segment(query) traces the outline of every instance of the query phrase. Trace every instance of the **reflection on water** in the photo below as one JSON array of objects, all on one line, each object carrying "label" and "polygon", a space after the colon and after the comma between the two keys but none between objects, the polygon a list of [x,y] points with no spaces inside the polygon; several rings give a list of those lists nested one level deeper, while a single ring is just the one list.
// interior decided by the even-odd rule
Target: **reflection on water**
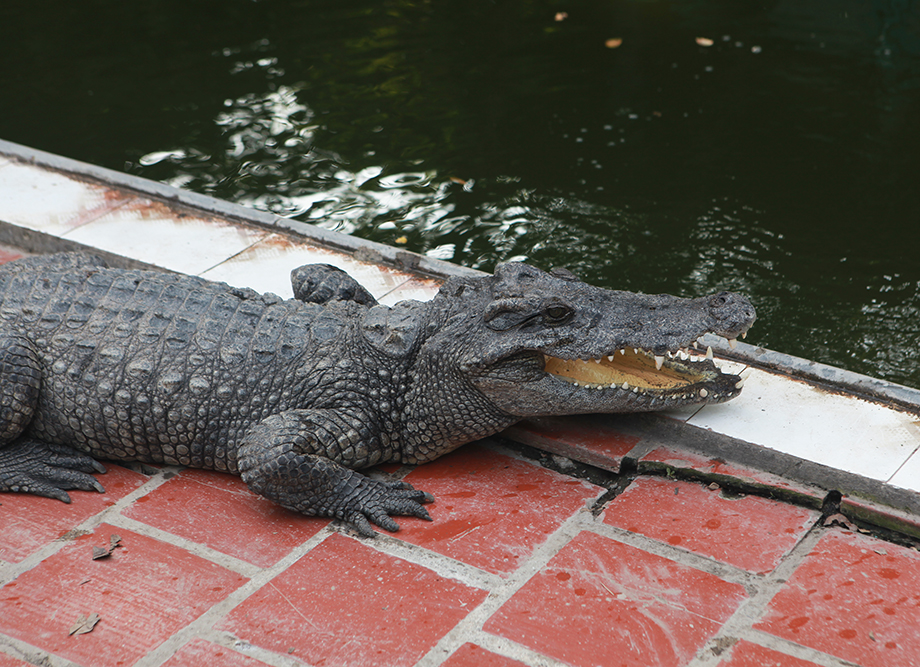
[{"label": "reflection on water", "polygon": [[0,136],[334,229],[487,270],[500,260],[525,259],[544,267],[563,264],[591,282],[614,288],[693,295],[731,288],[750,294],[761,316],[749,340],[775,349],[920,387],[920,207],[914,194],[920,166],[920,16],[913,0],[780,0],[766,5],[717,3],[713,0],[644,3],[568,2],[561,19],[559,2],[532,0],[510,3],[475,0],[459,5],[398,0],[335,3],[319,0],[228,3],[217,13],[198,3],[161,0],[91,17],[98,40],[84,40],[74,28],[90,18],[69,5],[52,15],[7,2],[0,16],[0,49],[16,43],[30,56],[0,75]]}]

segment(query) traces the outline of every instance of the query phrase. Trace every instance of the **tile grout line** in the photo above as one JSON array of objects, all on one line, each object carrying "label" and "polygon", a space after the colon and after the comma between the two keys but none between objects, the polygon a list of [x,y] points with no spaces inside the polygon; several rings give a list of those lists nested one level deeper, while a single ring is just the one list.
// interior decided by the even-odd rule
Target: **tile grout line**
[{"label": "tile grout line", "polygon": [[914,456],[920,456],[919,451],[920,453],[920,443],[918,443],[914,450],[907,456],[897,469],[893,472],[891,476],[884,480],[883,481],[884,484],[894,486],[891,482],[910,461]]},{"label": "tile grout line", "polygon": [[5,634],[0,633],[0,656],[5,655],[11,656],[32,665],[39,665],[43,667],[84,667],[79,663],[74,662],[28,643]]},{"label": "tile grout line", "polygon": [[769,649],[778,651],[799,659],[807,660],[823,667],[861,667],[858,663],[845,660],[796,643],[786,639],[752,628],[746,632],[745,640],[753,644]]},{"label": "tile grout line", "polygon": [[[263,568],[238,588],[222,600],[213,605],[203,613],[152,649],[134,664],[134,667],[159,667],[192,639],[217,632],[213,626],[246,600],[288,569],[293,564],[338,531],[329,526],[325,526],[314,535],[293,549],[284,557],[268,568]],[[305,664],[298,661],[294,664]]]},{"label": "tile grout line", "polygon": [[201,639],[222,647],[237,654],[245,656],[259,660],[273,667],[311,667],[312,663],[308,663],[289,655],[280,654],[268,649],[257,646],[235,637],[232,633],[221,630],[210,629],[205,631],[199,631],[190,639]]},{"label": "tile grout line", "polygon": [[139,498],[154,490],[170,479],[170,474],[179,468],[162,468],[136,489],[111,505],[85,519],[71,528],[62,535],[40,547],[17,563],[13,563],[9,569],[0,570],[0,587],[4,586],[35,567],[48,558],[54,555],[72,541],[71,535],[91,532],[111,517],[118,516],[122,510]]},{"label": "tile grout line", "polygon": [[[76,230],[81,229],[110,213],[117,211],[132,202],[138,201],[138,197],[132,196],[114,203],[106,203],[99,207],[81,211],[67,222],[68,228],[59,234],[50,234],[60,239],[69,240],[68,235]],[[43,230],[39,230],[45,233],[50,233]],[[76,223],[71,226],[70,223]]]},{"label": "tile grout line", "polygon": [[264,235],[247,246],[232,254],[222,259],[213,265],[202,270],[195,274],[198,277],[204,277],[203,274],[225,264],[235,258],[252,249],[256,246],[262,243],[271,237],[276,235],[275,233],[264,230],[258,230],[263,232]]},{"label": "tile grout line", "polygon": [[522,662],[529,667],[570,667],[570,664],[540,653],[513,640],[483,631],[480,631],[466,640],[499,655]]},{"label": "tile grout line", "polygon": [[657,539],[629,531],[594,520],[583,528],[585,530],[626,545],[666,559],[676,563],[717,577],[727,582],[737,584],[745,588],[748,595],[764,580],[764,576],[689,550],[674,546]]},{"label": "tile grout line", "polygon": [[238,558],[189,539],[119,514],[106,522],[114,527],[122,528],[176,547],[230,571],[251,579],[264,569],[243,559]]},{"label": "tile grout line", "polygon": [[[515,570],[508,577],[489,593],[485,600],[452,628],[416,663],[416,667],[438,667],[466,642],[488,634],[483,631],[484,624],[518,591],[582,531],[582,515],[590,512],[586,508],[575,513],[565,521]],[[542,658],[547,658],[527,648],[527,656],[515,650],[516,643],[501,644],[502,649],[507,648],[511,654],[505,656],[537,667],[541,664],[531,662],[530,658],[537,654]],[[554,661],[542,663],[548,665],[560,664]]]},{"label": "tile grout line", "polygon": [[[725,656],[724,644],[728,643],[731,647],[741,639],[747,639],[749,634],[761,637],[760,641],[753,642],[763,645],[763,637],[773,637],[753,629],[753,625],[764,617],[770,603],[814,549],[817,544],[827,531],[822,527],[820,517],[809,530],[785,556],[773,570],[755,585],[755,590],[721,626],[719,630],[699,649],[687,667],[715,667]],[[801,645],[799,652],[801,657],[824,667],[840,667],[845,664],[829,655]],[[783,652],[785,647],[779,643],[770,641],[766,647]]]},{"label": "tile grout line", "polygon": [[503,583],[506,579],[499,575],[414,544],[402,541],[398,537],[379,532],[377,538],[355,538],[360,543],[379,552],[423,567],[442,577],[448,578],[469,586],[487,591],[491,591]]}]

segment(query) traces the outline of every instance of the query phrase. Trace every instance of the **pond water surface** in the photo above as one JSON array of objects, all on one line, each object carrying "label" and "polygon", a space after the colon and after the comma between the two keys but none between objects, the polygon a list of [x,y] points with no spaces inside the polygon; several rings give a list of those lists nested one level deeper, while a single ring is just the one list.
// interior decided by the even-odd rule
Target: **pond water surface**
[{"label": "pond water surface", "polygon": [[566,266],[587,280],[607,287],[694,296],[726,288],[747,293],[758,308],[759,320],[747,341],[920,388],[920,8],[916,1],[780,0],[775,2],[492,0],[443,1],[357,0],[39,2],[2,4],[0,15],[0,137],[489,271],[499,260],[524,259],[544,268]]}]

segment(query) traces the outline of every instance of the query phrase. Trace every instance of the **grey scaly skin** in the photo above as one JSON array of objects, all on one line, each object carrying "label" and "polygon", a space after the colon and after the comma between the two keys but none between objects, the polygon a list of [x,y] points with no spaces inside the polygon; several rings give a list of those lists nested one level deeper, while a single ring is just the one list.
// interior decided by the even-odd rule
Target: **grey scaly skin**
[{"label": "grey scaly skin", "polygon": [[80,253],[22,259],[0,268],[0,491],[28,492],[69,501],[66,489],[102,490],[92,473],[104,471],[94,458],[184,465],[239,474],[252,490],[288,508],[307,514],[342,519],[363,535],[374,535],[370,522],[392,531],[399,529],[390,514],[430,518],[422,504],[433,498],[405,484],[375,481],[355,471],[384,462],[424,463],[530,416],[653,410],[730,399],[740,391],[740,378],[720,373],[711,361],[670,356],[710,332],[732,339],[749,329],[756,314],[746,298],[727,292],[694,300],[609,291],[586,285],[564,270],[547,273],[517,262],[498,266],[494,276],[450,279],[430,303],[407,301],[390,308],[378,305],[371,295],[343,272],[322,264],[293,270],[294,301],[186,276],[105,268],[100,260]]}]

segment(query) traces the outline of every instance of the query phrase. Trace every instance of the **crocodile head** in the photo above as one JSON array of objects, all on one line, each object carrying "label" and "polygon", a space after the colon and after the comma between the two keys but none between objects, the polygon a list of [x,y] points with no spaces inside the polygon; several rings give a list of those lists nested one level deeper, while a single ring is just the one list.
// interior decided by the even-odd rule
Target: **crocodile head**
[{"label": "crocodile head", "polygon": [[428,343],[434,343],[442,360],[450,358],[450,375],[457,371],[505,413],[521,417],[568,414],[647,411],[730,400],[740,392],[743,381],[738,376],[722,373],[711,360],[711,350],[693,348],[707,332],[732,340],[745,333],[755,320],[755,310],[745,297],[727,292],[694,299],[606,290],[583,283],[563,269],[547,273],[521,263],[498,265],[494,276],[476,279],[453,279],[444,286],[436,300],[451,305],[441,331]]}]

